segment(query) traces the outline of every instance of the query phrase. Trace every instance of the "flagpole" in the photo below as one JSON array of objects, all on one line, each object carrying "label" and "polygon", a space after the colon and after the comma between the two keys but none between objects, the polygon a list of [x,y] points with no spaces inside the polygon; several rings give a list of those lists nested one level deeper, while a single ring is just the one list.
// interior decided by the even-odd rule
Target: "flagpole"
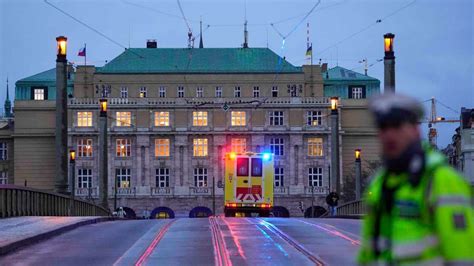
[{"label": "flagpole", "polygon": [[84,53],[85,51],[84,58],[84,66],[86,66],[86,61],[87,63],[86,57],[87,59],[87,55],[86,42],[84,45]]}]

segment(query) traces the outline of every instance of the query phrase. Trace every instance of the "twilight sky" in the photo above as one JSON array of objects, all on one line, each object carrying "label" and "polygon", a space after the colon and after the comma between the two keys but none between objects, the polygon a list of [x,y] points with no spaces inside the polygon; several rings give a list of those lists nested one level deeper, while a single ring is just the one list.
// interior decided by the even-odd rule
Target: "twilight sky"
[{"label": "twilight sky", "polygon": [[[306,34],[306,22],[310,23],[311,38],[315,63],[320,58],[332,67],[338,65],[363,73],[363,65],[358,62],[366,57],[371,65],[383,56],[383,33],[390,32],[395,33],[396,79],[397,91],[411,95],[422,101],[435,97],[448,106],[458,111],[461,107],[474,108],[474,5],[472,0],[417,0],[406,8],[394,13],[402,7],[410,4],[414,0],[323,0],[311,15],[299,25],[305,15],[318,1],[314,0],[251,0],[188,0],[179,0],[195,36],[199,34],[199,18],[203,17],[204,47],[239,47],[243,41],[243,23],[246,10],[249,27],[249,47],[268,47],[295,65],[305,64]],[[2,106],[5,96],[4,90],[7,74],[10,80],[10,94],[12,98],[14,85],[17,80],[54,67],[55,63],[55,37],[61,35],[68,36],[68,60],[82,64],[83,58],[77,56],[77,51],[87,42],[88,64],[102,65],[122,52],[125,47],[144,47],[147,38],[157,39],[159,47],[187,47],[187,27],[176,0],[48,0],[53,4],[105,34],[123,46],[116,45],[56,10],[41,0],[0,0],[0,101]],[[458,124],[439,124],[438,144],[443,147],[451,141],[451,137]],[[383,63],[375,63],[369,70],[369,75],[381,80],[383,91]],[[458,114],[439,104],[437,114],[451,118],[458,118]],[[292,31],[282,47],[282,39],[271,23],[285,36]],[[422,125],[426,133],[427,124]],[[374,23],[381,18],[382,23]]]}]

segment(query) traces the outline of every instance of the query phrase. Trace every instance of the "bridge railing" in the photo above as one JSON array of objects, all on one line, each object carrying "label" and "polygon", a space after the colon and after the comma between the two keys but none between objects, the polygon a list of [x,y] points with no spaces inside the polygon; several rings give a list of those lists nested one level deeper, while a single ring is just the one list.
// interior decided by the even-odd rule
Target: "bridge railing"
[{"label": "bridge railing", "polygon": [[30,188],[10,185],[0,185],[0,218],[20,216],[107,216],[110,214],[108,210],[102,207],[89,202],[78,199],[72,200],[69,196],[46,192]]},{"label": "bridge railing", "polygon": [[361,217],[367,213],[366,204],[361,200],[354,200],[341,205],[337,207],[336,208],[336,216],[345,216],[350,217],[354,216],[355,217]]}]

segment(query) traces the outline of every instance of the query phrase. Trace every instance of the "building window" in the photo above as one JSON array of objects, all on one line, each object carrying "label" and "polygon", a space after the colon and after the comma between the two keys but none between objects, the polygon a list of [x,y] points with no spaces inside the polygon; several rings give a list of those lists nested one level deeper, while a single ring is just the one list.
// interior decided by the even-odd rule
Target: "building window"
[{"label": "building window", "polygon": [[215,97],[217,98],[221,98],[222,96],[222,87],[219,86],[215,88]]},{"label": "building window", "polygon": [[145,87],[140,87],[139,92],[140,90],[139,95],[139,97],[142,98],[146,98],[147,96],[147,88]]},{"label": "building window", "polygon": [[196,97],[198,98],[202,98],[203,96],[203,88],[201,87],[197,87],[196,90]]},{"label": "building window", "polygon": [[8,172],[6,171],[1,171],[0,174],[0,185],[3,185],[8,184]]},{"label": "building window", "polygon": [[130,139],[116,139],[116,156],[119,157],[130,157],[131,153],[131,143]]},{"label": "building window", "polygon": [[231,114],[231,125],[234,126],[245,126],[246,124],[246,112],[244,111],[232,111]]},{"label": "building window", "polygon": [[308,171],[309,186],[312,187],[321,187],[322,185],[322,175],[323,177],[322,171],[323,169],[319,167],[310,167]]},{"label": "building window", "polygon": [[77,153],[78,157],[92,157],[92,150],[93,152],[92,145],[92,139],[78,139],[77,146]]},{"label": "building window", "polygon": [[284,168],[280,167],[275,167],[274,180],[274,186],[277,187],[283,187],[284,185]]},{"label": "building window", "polygon": [[278,86],[273,86],[272,89],[272,97],[278,97],[278,91],[279,93]]},{"label": "building window", "polygon": [[157,169],[156,170],[156,177],[155,175],[156,181],[156,187],[160,187],[161,188],[165,187],[169,187],[169,180],[170,172],[169,168],[159,168]]},{"label": "building window", "polygon": [[80,127],[92,127],[92,112],[77,112],[77,126]]},{"label": "building window", "polygon": [[260,88],[258,86],[254,86],[253,89],[253,97],[256,98],[260,97]]},{"label": "building window", "polygon": [[79,170],[78,168],[77,182],[78,188],[91,188],[92,186],[92,169],[85,169],[80,168]]},{"label": "building window", "polygon": [[131,125],[131,112],[116,112],[116,126],[119,127],[130,127]]},{"label": "building window", "polygon": [[366,98],[365,93],[365,88],[363,87],[349,87],[349,98],[358,99]]},{"label": "building window", "polygon": [[207,168],[194,168],[194,186],[197,187],[207,187]]},{"label": "building window", "polygon": [[323,156],[323,139],[321,138],[308,138],[308,155],[311,156]]},{"label": "building window", "polygon": [[131,169],[129,168],[117,168],[116,171],[116,178],[117,186],[120,188],[130,188],[131,176]]},{"label": "building window", "polygon": [[45,94],[46,89],[44,88],[34,88],[33,91],[33,99],[36,100],[44,100],[46,99]]},{"label": "building window", "polygon": [[158,127],[169,126],[169,112],[155,112],[155,126]]},{"label": "building window", "polygon": [[170,140],[166,138],[167,139],[155,139],[155,157],[168,157],[170,154]]},{"label": "building window", "polygon": [[0,160],[7,160],[8,158],[8,146],[7,142],[0,142]]},{"label": "building window", "polygon": [[121,87],[120,93],[120,97],[123,98],[128,98],[128,88],[126,87]]},{"label": "building window", "polygon": [[160,88],[159,86],[159,97],[161,98],[165,98],[166,96],[166,87],[161,86]]},{"label": "building window", "polygon": [[193,139],[193,156],[198,157],[203,157],[208,155],[208,139],[206,138],[202,139]]},{"label": "building window", "polygon": [[238,153],[242,153],[246,152],[246,139],[244,138],[232,138],[231,141],[231,151],[234,152]]},{"label": "building window", "polygon": [[307,114],[307,125],[310,126],[318,126],[322,125],[322,112],[320,111],[308,111]]},{"label": "building window", "polygon": [[275,126],[282,126],[283,124],[283,112],[281,111],[274,111],[270,112],[270,125]]},{"label": "building window", "polygon": [[193,114],[193,126],[207,126],[208,124],[208,115],[207,111],[194,111]]},{"label": "building window", "polygon": [[238,86],[237,85],[234,89],[234,97],[236,98],[240,98],[241,96],[241,88]]},{"label": "building window", "polygon": [[180,98],[184,98],[185,96],[184,87],[182,86],[178,86],[177,89],[177,97]]},{"label": "building window", "polygon": [[283,156],[284,154],[284,142],[283,138],[271,138],[270,141],[270,149],[273,154],[277,156]]}]

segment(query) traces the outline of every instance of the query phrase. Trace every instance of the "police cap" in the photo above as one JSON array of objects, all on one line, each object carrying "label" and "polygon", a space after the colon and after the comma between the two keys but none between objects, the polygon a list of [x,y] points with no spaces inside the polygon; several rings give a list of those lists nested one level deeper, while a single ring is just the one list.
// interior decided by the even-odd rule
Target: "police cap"
[{"label": "police cap", "polygon": [[383,94],[372,97],[369,103],[369,109],[374,115],[376,125],[380,128],[397,127],[405,123],[418,124],[423,117],[424,112],[423,107],[419,101],[411,97],[399,94],[389,93],[385,93]]}]

